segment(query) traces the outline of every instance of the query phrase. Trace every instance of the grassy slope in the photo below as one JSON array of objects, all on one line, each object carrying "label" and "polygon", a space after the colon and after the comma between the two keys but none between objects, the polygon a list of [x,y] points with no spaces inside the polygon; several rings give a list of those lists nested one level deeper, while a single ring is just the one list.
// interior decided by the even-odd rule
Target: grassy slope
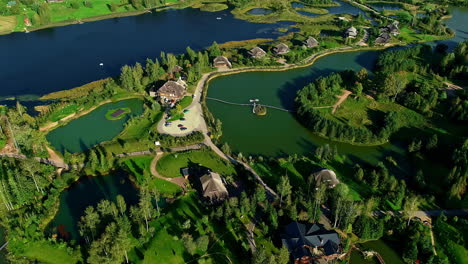
[{"label": "grassy slope", "polygon": [[157,169],[159,173],[164,176],[169,177],[173,177],[182,176],[180,171],[181,169],[189,166],[189,163],[199,164],[212,170],[223,175],[230,175],[235,174],[235,170],[231,165],[227,165],[224,161],[211,151],[187,151],[187,152],[171,154],[167,155],[160,159],[157,165]]},{"label": "grassy slope", "polygon": [[15,16],[0,16],[0,34],[6,34],[11,32],[14,30],[17,23],[17,17]]},{"label": "grassy slope", "polygon": [[152,177],[150,173],[150,167],[153,156],[145,156],[141,157],[137,157],[126,159],[123,163],[126,170],[130,172],[136,179],[139,184],[142,184],[146,179],[150,179],[150,186],[159,190],[162,195],[172,197],[179,193],[182,189],[180,187],[172,183],[159,179]]},{"label": "grassy slope", "polygon": [[300,160],[294,163],[292,163],[284,159],[280,159],[279,163],[258,162],[252,165],[255,170],[266,182],[270,186],[275,187],[279,182],[280,177],[287,174],[288,175],[292,186],[306,188],[308,178],[312,173],[317,171],[322,168],[327,168],[336,172],[340,181],[349,186],[350,194],[356,201],[363,199],[360,194],[365,194],[368,187],[357,183],[351,178],[351,170],[344,170],[343,167],[349,167],[344,164],[344,160],[338,159],[328,164],[319,163],[309,160]]},{"label": "grassy slope", "polygon": [[79,105],[73,104],[69,104],[71,105],[66,105],[66,106],[56,111],[52,114],[49,117],[49,121],[54,122],[58,121],[63,118],[72,114],[78,111],[79,107]]},{"label": "grassy slope", "polygon": [[[234,239],[234,235],[233,230],[228,230],[231,232],[226,233],[226,226],[219,226],[218,224],[208,221],[205,225],[201,219],[207,213],[203,211],[202,206],[195,194],[192,194],[179,199],[165,210],[166,214],[157,220],[152,222],[151,226],[155,228],[156,233],[153,239],[145,246],[131,252],[130,259],[133,263],[169,263],[173,264],[186,263],[194,258],[187,254],[180,236],[184,232],[190,233],[195,238],[210,232],[217,234],[210,240],[209,253],[219,253],[228,255],[234,263],[244,263],[235,257],[232,251],[239,245]],[[181,226],[186,220],[190,220],[192,224],[192,231],[184,231]],[[213,259],[204,259],[208,262],[201,263],[226,263],[225,257]],[[214,247],[212,242],[217,240],[219,236],[223,236]],[[212,255],[215,257],[221,255]],[[202,254],[206,252],[198,252]]]},{"label": "grassy slope", "polygon": [[47,242],[37,241],[39,242],[31,242],[25,245],[24,251],[21,255],[26,257],[30,259],[38,261],[39,263],[56,264],[61,264],[65,263],[69,264],[78,263],[81,259],[77,256],[70,256],[64,248],[59,248],[50,244]]}]

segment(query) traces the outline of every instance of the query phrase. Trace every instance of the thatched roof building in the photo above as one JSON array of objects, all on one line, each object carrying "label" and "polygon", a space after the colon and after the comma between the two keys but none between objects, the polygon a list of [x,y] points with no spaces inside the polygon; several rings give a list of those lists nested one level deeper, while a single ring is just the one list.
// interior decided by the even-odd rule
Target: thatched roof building
[{"label": "thatched roof building", "polygon": [[347,29],[345,33],[345,37],[350,38],[355,38],[358,34],[358,32],[356,28],[355,27],[351,27]]},{"label": "thatched roof building", "polygon": [[162,101],[168,101],[172,100],[177,101],[181,99],[185,96],[187,84],[182,80],[180,78],[177,82],[175,81],[168,81],[161,87],[157,90],[156,95],[161,98]]},{"label": "thatched roof building", "polygon": [[258,47],[256,47],[252,48],[248,53],[254,58],[258,58],[256,59],[263,58],[266,54],[266,53],[262,48]]},{"label": "thatched roof building", "polygon": [[222,56],[218,56],[214,59],[213,64],[213,66],[216,67],[225,67],[232,68],[232,64],[231,63],[226,57]]},{"label": "thatched roof building", "polygon": [[336,185],[340,183],[340,181],[338,180],[336,175],[334,171],[327,169],[323,169],[319,171],[312,174],[312,175],[315,179],[315,180],[318,184],[323,183],[327,183],[330,188],[334,188]]},{"label": "thatched roof building", "polygon": [[385,27],[380,28],[380,32],[382,33],[386,33],[390,34],[394,36],[398,36],[400,33],[399,27],[398,26],[398,22],[393,22],[395,23],[390,24]]},{"label": "thatched roof building", "polygon": [[283,43],[279,43],[281,44],[276,45],[273,49],[275,53],[280,55],[288,53],[290,51],[289,47],[285,44]]},{"label": "thatched roof building", "polygon": [[228,192],[219,174],[213,172],[209,172],[209,173],[199,178],[202,186],[202,196],[208,200],[209,202],[213,203],[224,200],[228,197]]},{"label": "thatched roof building", "polygon": [[312,48],[316,47],[320,45],[319,43],[314,37],[310,36],[304,43],[304,45],[308,48]]}]

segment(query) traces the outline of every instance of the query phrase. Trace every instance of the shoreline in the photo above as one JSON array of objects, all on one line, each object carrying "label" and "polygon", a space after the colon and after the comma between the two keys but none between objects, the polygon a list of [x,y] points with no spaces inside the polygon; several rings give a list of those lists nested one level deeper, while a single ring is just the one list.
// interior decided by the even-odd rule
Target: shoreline
[{"label": "shoreline", "polygon": [[143,99],[144,97],[143,96],[139,94],[134,94],[136,95],[126,96],[128,97],[119,98],[115,100],[109,99],[102,101],[96,105],[86,110],[78,112],[76,112],[65,117],[59,120],[60,121],[50,122],[45,124],[39,128],[39,131],[44,132],[47,134],[51,131],[65,125],[72,121],[88,114],[100,107],[107,104],[135,98]]}]

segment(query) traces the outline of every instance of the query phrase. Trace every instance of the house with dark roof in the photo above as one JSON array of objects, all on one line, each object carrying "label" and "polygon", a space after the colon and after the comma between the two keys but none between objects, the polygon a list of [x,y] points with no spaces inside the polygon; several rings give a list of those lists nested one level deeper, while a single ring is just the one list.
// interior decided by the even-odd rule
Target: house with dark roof
[{"label": "house with dark roof", "polygon": [[384,45],[390,42],[391,38],[390,34],[385,32],[383,33],[382,33],[376,38],[375,43],[377,45]]},{"label": "house with dark roof", "polygon": [[387,33],[394,36],[398,36],[400,33],[398,25],[398,22],[393,22],[395,23],[390,24],[385,27],[381,27],[380,29],[380,33]]},{"label": "house with dark roof", "polygon": [[285,44],[283,43],[279,43],[281,44],[276,45],[273,49],[274,52],[279,55],[285,54],[289,52],[290,51],[289,47]]},{"label": "house with dark roof", "polygon": [[231,63],[226,57],[222,56],[218,56],[214,59],[213,64],[213,66],[218,68],[219,67],[225,67],[232,68],[232,64]]},{"label": "house with dark roof", "polygon": [[[186,92],[186,88],[187,86],[185,82],[183,80],[179,79],[178,81],[168,81],[154,93],[156,94],[154,95],[158,96],[163,103],[171,102],[173,103],[178,101],[184,97]],[[155,94],[150,91],[150,96]]]},{"label": "house with dark roof", "polygon": [[187,180],[190,175],[189,170],[189,168],[182,168],[181,171],[182,174],[185,179]]},{"label": "house with dark roof", "polygon": [[319,171],[312,174],[312,175],[314,178],[316,183],[320,184],[323,183],[327,184],[329,188],[333,188],[338,184],[341,182],[338,180],[336,175],[334,171],[327,169],[323,169]]},{"label": "house with dark roof", "polygon": [[227,190],[220,175],[211,171],[206,174],[200,178],[201,188],[202,195],[208,202],[213,203],[219,202],[225,200],[229,195]]},{"label": "house with dark roof", "polygon": [[282,243],[289,251],[293,259],[295,264],[310,264],[317,260],[324,260],[328,261],[342,257],[341,241],[337,233],[333,231],[326,230],[322,225],[316,224],[304,224],[296,222],[293,222],[286,226],[283,235],[281,233]]},{"label": "house with dark roof", "polygon": [[355,27],[351,27],[347,29],[345,33],[345,37],[348,38],[353,38],[357,37],[358,33],[356,28]]},{"label": "house with dark roof", "polygon": [[266,52],[262,49],[259,47],[256,47],[252,48],[248,53],[254,58],[258,58],[256,59],[263,58],[266,54]]},{"label": "house with dark roof", "polygon": [[310,36],[304,43],[304,45],[308,48],[313,48],[319,46],[319,43],[314,37]]}]

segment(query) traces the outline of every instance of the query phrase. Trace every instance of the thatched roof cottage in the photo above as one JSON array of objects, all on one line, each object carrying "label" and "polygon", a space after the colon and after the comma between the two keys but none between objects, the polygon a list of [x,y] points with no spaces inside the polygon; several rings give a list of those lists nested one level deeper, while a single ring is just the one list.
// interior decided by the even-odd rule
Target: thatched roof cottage
[{"label": "thatched roof cottage", "polygon": [[276,54],[280,55],[288,53],[290,51],[289,47],[285,44],[283,43],[279,43],[281,44],[276,45],[273,49]]},{"label": "thatched roof cottage", "polygon": [[319,43],[314,37],[310,36],[304,43],[304,45],[308,48],[312,48],[316,47],[320,45]]},{"label": "thatched roof cottage", "polygon": [[[187,86],[185,82],[183,80],[179,79],[176,83],[176,81],[168,81],[161,87],[157,90],[156,94],[163,102],[172,101],[176,102],[177,101],[181,99],[185,96]],[[151,91],[150,94],[151,96]]]},{"label": "thatched roof cottage", "polygon": [[199,178],[202,186],[202,196],[210,202],[213,203],[225,200],[228,196],[228,192],[219,174],[213,172],[209,172],[209,173]]},{"label": "thatched roof cottage", "polygon": [[357,37],[358,33],[356,28],[355,27],[351,27],[347,29],[345,33],[345,37],[349,38],[353,38]]},{"label": "thatched roof cottage", "polygon": [[256,47],[252,48],[248,53],[254,58],[258,58],[256,59],[263,58],[266,54],[266,53],[262,48],[258,47]]},{"label": "thatched roof cottage", "polygon": [[222,56],[218,56],[214,59],[213,64],[213,66],[216,67],[225,67],[232,68],[232,64],[231,63],[226,57]]}]

